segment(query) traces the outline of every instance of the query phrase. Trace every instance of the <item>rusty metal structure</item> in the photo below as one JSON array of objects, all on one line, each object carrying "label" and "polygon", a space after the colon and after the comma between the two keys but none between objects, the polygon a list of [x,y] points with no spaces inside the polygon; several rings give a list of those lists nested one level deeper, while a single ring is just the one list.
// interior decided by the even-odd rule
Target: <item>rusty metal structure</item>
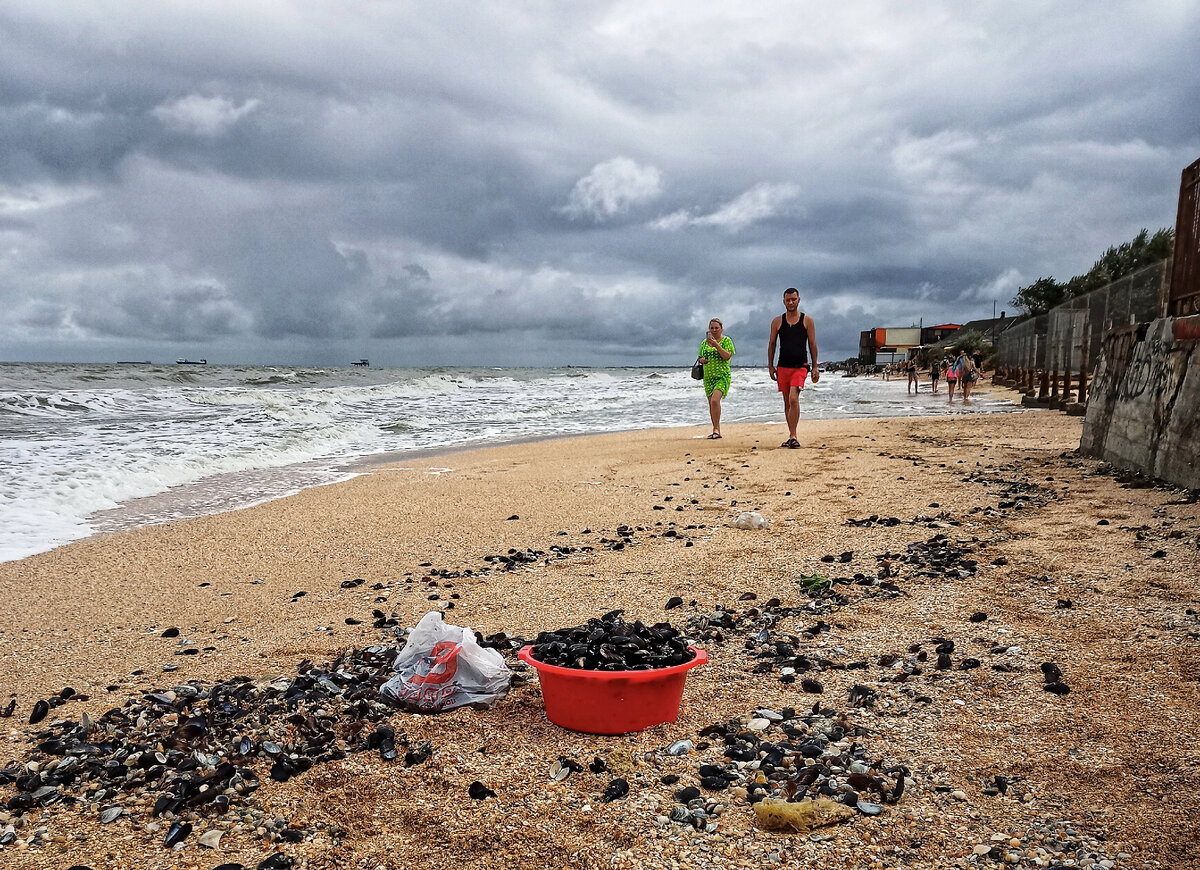
[{"label": "rusty metal structure", "polygon": [[1184,169],[1182,174],[1175,237],[1175,244],[1171,277],[1163,313],[1169,317],[1182,317],[1200,313],[1200,159]]}]

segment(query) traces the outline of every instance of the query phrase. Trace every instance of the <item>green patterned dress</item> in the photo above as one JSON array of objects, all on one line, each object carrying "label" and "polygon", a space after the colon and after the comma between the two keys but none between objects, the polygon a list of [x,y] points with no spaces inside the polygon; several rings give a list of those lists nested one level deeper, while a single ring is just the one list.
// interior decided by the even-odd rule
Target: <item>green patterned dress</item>
[{"label": "green patterned dress", "polygon": [[[730,390],[731,380],[730,361],[722,358],[716,349],[705,340],[701,343],[698,356],[706,360],[704,367],[704,387],[706,396],[711,396],[715,389],[721,389],[723,396],[727,396]],[[720,346],[732,355],[735,351],[733,342],[727,335],[720,340]]]}]

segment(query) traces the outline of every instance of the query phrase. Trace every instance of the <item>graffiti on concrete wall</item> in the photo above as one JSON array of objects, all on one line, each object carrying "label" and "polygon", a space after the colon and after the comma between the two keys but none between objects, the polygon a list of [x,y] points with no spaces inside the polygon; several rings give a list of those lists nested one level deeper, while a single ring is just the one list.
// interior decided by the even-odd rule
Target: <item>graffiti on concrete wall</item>
[{"label": "graffiti on concrete wall", "polygon": [[1157,339],[1142,342],[1134,347],[1132,357],[1120,384],[1119,398],[1124,401],[1135,400],[1152,388],[1157,393],[1165,388],[1173,373],[1169,363],[1170,345]]}]

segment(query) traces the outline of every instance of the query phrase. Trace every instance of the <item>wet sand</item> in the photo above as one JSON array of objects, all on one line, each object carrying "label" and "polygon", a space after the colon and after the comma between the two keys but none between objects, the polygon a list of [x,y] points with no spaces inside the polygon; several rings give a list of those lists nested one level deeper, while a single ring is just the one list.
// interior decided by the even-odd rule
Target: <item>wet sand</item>
[{"label": "wet sand", "polygon": [[[686,627],[723,606],[749,628],[775,596],[788,608],[808,606],[804,576],[875,578],[835,586],[845,599],[823,617],[829,630],[803,635],[815,618],[787,615],[771,629],[822,665],[820,697],[763,669],[754,634],[732,629],[706,643],[710,662],[688,675],[680,720],[629,736],[603,737],[564,731],[546,721],[536,679],[516,688],[492,710],[425,717],[395,713],[388,722],[412,742],[433,741],[433,758],[414,768],[359,752],[280,784],[267,779],[249,803],[260,816],[199,812],[183,852],[166,851],[143,798],[129,798],[129,815],[102,826],[86,804],[0,814],[0,830],[14,824],[14,842],[0,849],[5,866],[251,867],[280,850],[309,867],[640,867],[777,866],[817,861],[828,867],[997,867],[1010,852],[1019,867],[1053,863],[1072,841],[1118,867],[1200,867],[1193,826],[1200,803],[1200,629],[1195,586],[1200,509],[1179,490],[1138,487],[1077,454],[1081,420],[1041,411],[1017,414],[801,423],[800,450],[783,450],[781,425],[726,425],[722,441],[703,440],[708,428],[660,430],[504,446],[383,467],[365,476],[250,509],[91,539],[0,567],[4,617],[0,631],[0,706],[16,699],[0,757],[4,769],[29,760],[32,742],[57,720],[96,716],[149,690],[187,683],[296,673],[296,664],[383,642],[373,609],[410,627],[428,610],[452,602],[447,622],[530,637],[623,607],[628,617]],[[663,821],[680,786],[696,784],[698,765],[721,761],[721,743],[675,759],[661,750],[711,724],[816,702],[847,714],[872,760],[911,771],[904,795],[876,818],[861,816],[811,835],[759,831],[744,799],[722,791],[715,834]],[[552,783],[547,770],[560,755],[585,763],[597,756],[626,760],[630,795],[607,804],[599,799],[613,774],[579,773]],[[941,534],[975,572],[934,570],[909,557]],[[39,726],[26,725],[33,704],[66,686],[89,698],[57,706]],[[491,557],[512,551],[540,552],[539,560],[506,572]],[[275,843],[261,818],[285,819],[303,841]],[[1058,664],[1070,694],[1044,692],[1043,661]],[[771,521],[764,531],[736,530],[732,521],[749,509]],[[857,684],[877,693],[873,708],[851,708],[847,693]],[[935,639],[956,641],[949,669],[936,669]],[[930,657],[911,678],[895,678],[918,647]],[[196,844],[201,832],[225,828],[219,854]],[[466,792],[477,779],[497,797],[476,802]],[[999,775],[1010,787],[989,795]]]}]

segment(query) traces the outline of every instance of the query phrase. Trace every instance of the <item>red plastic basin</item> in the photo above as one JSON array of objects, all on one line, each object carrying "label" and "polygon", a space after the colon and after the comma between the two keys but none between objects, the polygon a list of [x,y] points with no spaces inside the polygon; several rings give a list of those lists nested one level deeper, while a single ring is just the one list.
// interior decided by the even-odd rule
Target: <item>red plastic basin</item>
[{"label": "red plastic basin", "polygon": [[689,647],[695,656],[691,661],[672,667],[640,671],[600,671],[565,668],[540,662],[532,657],[532,644],[519,650],[518,657],[538,671],[547,716],[551,722],[566,729],[595,734],[620,734],[638,731],[677,719],[687,671],[708,661],[705,650]]}]

